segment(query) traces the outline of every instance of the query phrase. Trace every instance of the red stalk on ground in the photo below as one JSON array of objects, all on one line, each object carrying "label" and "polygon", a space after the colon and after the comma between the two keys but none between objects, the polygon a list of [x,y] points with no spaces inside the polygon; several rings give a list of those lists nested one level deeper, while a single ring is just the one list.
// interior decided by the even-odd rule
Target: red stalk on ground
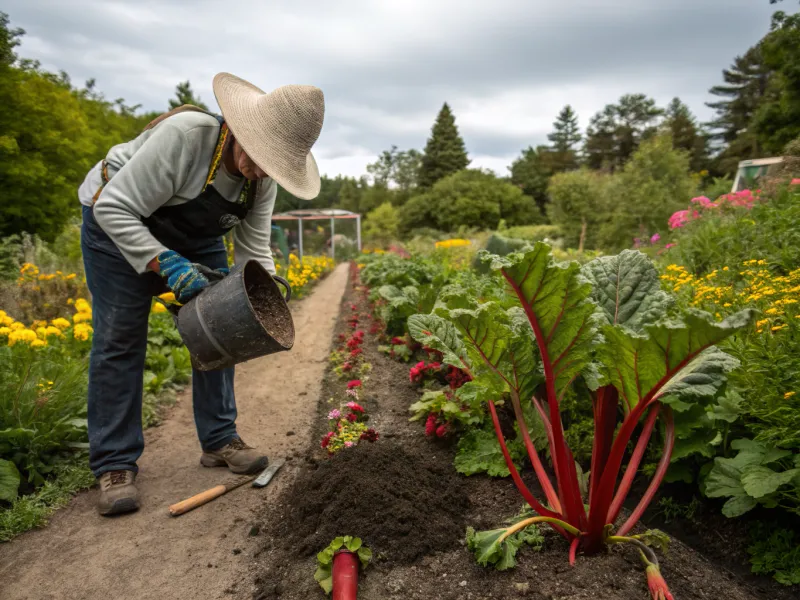
[{"label": "red stalk on ground", "polygon": [[332,591],[332,596],[333,600],[356,600],[357,596],[358,581],[359,559],[356,553],[345,550],[341,550],[336,552],[333,558],[332,573],[333,586]]}]

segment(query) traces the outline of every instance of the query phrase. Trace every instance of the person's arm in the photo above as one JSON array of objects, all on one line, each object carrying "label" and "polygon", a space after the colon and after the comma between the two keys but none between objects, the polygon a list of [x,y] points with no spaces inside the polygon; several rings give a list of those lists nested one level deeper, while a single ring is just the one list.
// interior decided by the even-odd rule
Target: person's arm
[{"label": "person's arm", "polygon": [[272,275],[276,273],[270,245],[272,215],[277,194],[277,184],[273,179],[268,182],[264,182],[252,209],[248,213],[247,217],[237,225],[233,232],[235,263],[240,264],[250,259],[258,260]]},{"label": "person's arm", "polygon": [[193,162],[192,152],[183,131],[167,123],[162,123],[150,136],[131,158],[111,179],[104,187],[93,209],[98,224],[109,236],[126,259],[139,274],[145,273],[148,269],[159,272],[157,256],[168,250],[150,232],[140,219],[150,215],[178,192],[184,184]]}]

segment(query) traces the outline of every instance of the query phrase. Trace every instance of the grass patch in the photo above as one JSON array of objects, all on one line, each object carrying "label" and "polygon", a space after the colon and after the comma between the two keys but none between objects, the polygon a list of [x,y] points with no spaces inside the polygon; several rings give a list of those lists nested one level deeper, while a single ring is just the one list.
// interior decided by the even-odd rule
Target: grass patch
[{"label": "grass patch", "polygon": [[18,497],[8,509],[0,510],[0,542],[9,541],[14,537],[30,529],[46,525],[50,517],[57,509],[66,505],[74,494],[93,485],[96,479],[88,467],[88,460],[85,454],[57,465],[54,470],[55,476],[47,481],[32,494]]}]

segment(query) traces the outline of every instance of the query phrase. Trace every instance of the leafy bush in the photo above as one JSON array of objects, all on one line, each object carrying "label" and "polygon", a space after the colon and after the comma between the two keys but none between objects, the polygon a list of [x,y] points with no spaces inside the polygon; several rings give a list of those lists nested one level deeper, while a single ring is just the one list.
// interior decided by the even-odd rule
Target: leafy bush
[{"label": "leafy bush", "polygon": [[586,169],[555,174],[550,181],[549,189],[550,201],[548,208],[548,214],[551,222],[559,228],[563,235],[565,245],[581,249],[598,247],[599,239],[599,228],[606,218],[607,203],[606,192],[609,182],[609,176]]},{"label": "leafy bush", "polygon": [[522,225],[534,222],[537,209],[533,199],[525,195],[516,187],[499,179],[493,174],[477,170],[467,169],[448,176],[436,182],[430,190],[412,198],[403,208],[401,215],[401,229],[407,232],[418,227],[431,227],[448,232],[458,232],[460,227],[472,227],[482,229],[496,229],[502,218],[510,225]]},{"label": "leafy bush", "polygon": [[598,235],[597,242],[599,247],[610,250],[629,248],[634,238],[643,238],[664,230],[669,217],[676,211],[685,208],[686,198],[692,198],[697,188],[697,182],[689,172],[689,157],[685,152],[673,149],[671,137],[665,135],[643,142],[622,171],[612,176],[607,189],[607,201],[603,224]]},{"label": "leafy bush", "polygon": [[364,235],[365,241],[372,244],[376,244],[382,247],[387,245],[397,238],[400,220],[398,210],[390,203],[386,202],[369,212],[366,216],[364,226]]},{"label": "leafy bush", "polygon": [[793,532],[778,526],[770,527],[757,522],[751,531],[751,543],[747,550],[751,557],[752,572],[761,574],[772,575],[776,581],[785,585],[800,585],[800,536]]}]

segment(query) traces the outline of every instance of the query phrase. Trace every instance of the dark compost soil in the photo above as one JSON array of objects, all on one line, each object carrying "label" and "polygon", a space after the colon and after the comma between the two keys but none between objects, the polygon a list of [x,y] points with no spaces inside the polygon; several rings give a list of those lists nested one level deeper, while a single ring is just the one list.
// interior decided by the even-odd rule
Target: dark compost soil
[{"label": "dark compost soil", "polygon": [[[278,502],[266,507],[259,525],[264,547],[255,557],[253,598],[312,599],[326,597],[313,578],[316,554],[338,535],[360,535],[376,556],[359,580],[360,600],[455,599],[467,600],[529,598],[540,600],[644,600],[649,597],[644,570],[637,554],[629,549],[616,547],[601,556],[579,557],[574,567],[569,567],[567,543],[551,530],[544,530],[545,544],[540,553],[524,547],[518,554],[518,567],[502,572],[478,566],[464,545],[466,524],[479,529],[496,528],[520,509],[523,501],[510,479],[459,476],[452,467],[454,443],[425,438],[422,423],[408,421],[408,406],[418,399],[418,391],[409,383],[407,363],[396,362],[378,351],[374,336],[367,335],[363,353],[373,367],[362,398],[381,439],[373,444],[363,443],[328,459],[315,441],[293,483],[287,487]],[[745,569],[731,569],[705,558],[701,553],[674,538],[667,555],[661,558],[662,571],[676,600],[710,599],[743,600],[789,600],[795,595],[766,578],[744,580],[739,574]],[[329,369],[320,400],[316,441],[326,432],[327,399],[345,386]],[[357,303],[363,324],[370,307],[349,285],[335,334],[352,332],[347,323],[350,303]]]}]

